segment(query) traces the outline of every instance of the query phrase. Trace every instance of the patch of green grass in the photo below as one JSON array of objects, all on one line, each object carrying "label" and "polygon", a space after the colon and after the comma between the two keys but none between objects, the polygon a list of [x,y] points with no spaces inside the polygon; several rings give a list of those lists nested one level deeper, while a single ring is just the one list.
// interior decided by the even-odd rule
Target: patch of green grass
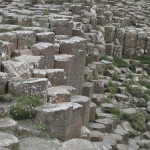
[{"label": "patch of green grass", "polygon": [[142,86],[144,86],[149,89],[150,89],[150,81],[145,79],[140,79],[139,82]]},{"label": "patch of green grass", "polygon": [[150,97],[150,89],[147,89],[145,92],[145,94],[149,95]]},{"label": "patch of green grass", "polygon": [[133,59],[135,59],[139,60],[142,64],[150,64],[150,56],[146,55],[141,55],[143,56],[138,56]]},{"label": "patch of green grass", "polygon": [[136,130],[141,131],[145,131],[147,129],[146,124],[146,123],[149,119],[149,116],[145,114],[141,113],[137,113],[135,114],[130,115],[126,114],[123,114],[123,119],[124,119],[128,120],[131,124],[132,127]]},{"label": "patch of green grass", "polygon": [[18,120],[30,119],[35,117],[36,115],[36,111],[35,110],[32,106],[26,105],[17,104],[13,106],[10,108],[10,115],[11,115],[13,119]]},{"label": "patch of green grass", "polygon": [[40,131],[45,131],[46,130],[46,126],[43,124],[41,123],[43,122],[38,122],[35,124],[35,128]]},{"label": "patch of green grass", "polygon": [[129,66],[127,62],[122,59],[124,58],[116,57],[115,57],[113,61],[114,65],[118,67],[127,67],[128,69]]},{"label": "patch of green grass", "polygon": [[130,94],[131,94],[136,97],[142,97],[144,93],[144,92],[142,88],[143,87],[137,86],[129,86],[129,90]]},{"label": "patch of green grass", "polygon": [[134,77],[135,76],[131,73],[128,73],[126,77],[130,79],[133,79]]},{"label": "patch of green grass", "polygon": [[48,9],[44,9],[43,12],[44,15],[49,15],[49,10]]},{"label": "patch of green grass", "polygon": [[150,101],[150,95],[146,94],[144,95],[144,99],[147,103],[148,102]]},{"label": "patch of green grass", "polygon": [[119,123],[122,117],[122,114],[119,108],[115,107],[111,109],[110,112],[110,113],[114,115],[116,119],[116,122]]},{"label": "patch of green grass", "polygon": [[137,107],[146,107],[147,106],[147,102],[144,100],[139,100],[136,104]]},{"label": "patch of green grass", "polygon": [[35,107],[36,107],[42,104],[42,103],[39,97],[37,96],[30,96],[32,97],[26,96],[21,96],[17,98],[16,97],[16,102],[10,109],[10,114],[12,117],[13,118],[16,120],[21,120],[34,118],[36,116],[36,112]]},{"label": "patch of green grass", "polygon": [[95,120],[98,119],[99,119],[97,112],[95,115]]},{"label": "patch of green grass", "polygon": [[54,139],[54,137],[51,133],[47,133],[45,136],[45,139],[50,140]]},{"label": "patch of green grass", "polygon": [[133,138],[139,135],[137,132],[129,132],[129,138]]},{"label": "patch of green grass", "polygon": [[107,64],[105,67],[106,71],[108,69],[113,70],[114,69],[114,65],[112,64]]},{"label": "patch of green grass", "polygon": [[100,59],[101,60],[109,60],[108,56],[105,54],[101,56]]},{"label": "patch of green grass", "polygon": [[21,104],[22,105],[29,105],[33,107],[36,107],[41,105],[42,103],[42,102],[38,96],[34,95],[35,96],[21,96],[16,99],[17,103]]},{"label": "patch of green grass", "polygon": [[119,74],[116,72],[114,72],[112,76],[112,79],[116,81],[120,80],[119,79]]},{"label": "patch of green grass", "polygon": [[35,128],[43,133],[44,138],[48,140],[50,140],[54,138],[55,137],[51,134],[53,133],[51,133],[48,131],[47,131],[46,127],[47,126],[42,123],[43,122],[38,122],[35,124]]},{"label": "patch of green grass", "polygon": [[110,81],[108,84],[107,89],[109,92],[113,94],[118,92],[118,88],[116,84]]}]

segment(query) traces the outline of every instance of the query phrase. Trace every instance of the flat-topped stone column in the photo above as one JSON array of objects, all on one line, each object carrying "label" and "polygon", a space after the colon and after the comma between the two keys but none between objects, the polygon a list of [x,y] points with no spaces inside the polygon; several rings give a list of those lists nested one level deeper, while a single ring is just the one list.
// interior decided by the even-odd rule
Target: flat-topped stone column
[{"label": "flat-topped stone column", "polygon": [[84,79],[84,71],[86,59],[86,49],[87,45],[86,40],[80,37],[73,37],[71,38],[66,40],[62,40],[60,43],[60,54],[65,54],[74,55],[74,62],[71,73],[71,77],[69,85],[74,86],[78,91],[76,92],[81,93],[82,91],[82,86]]},{"label": "flat-topped stone column", "polygon": [[74,56],[73,55],[61,54],[56,54],[58,55],[54,55],[55,60],[54,63],[54,67],[57,68],[64,69],[66,76],[66,81],[67,83],[65,84],[70,85],[71,78],[72,76],[71,77],[72,71],[72,69],[74,65]]},{"label": "flat-topped stone column", "polygon": [[57,104],[47,104],[38,108],[37,109],[37,116],[36,120],[41,122],[46,125],[46,129],[55,137],[62,141],[66,141],[66,140],[70,139],[70,133],[71,125],[73,110],[73,105],[70,103],[59,103]]},{"label": "flat-topped stone column", "polygon": [[24,95],[29,96],[36,95],[40,97],[41,99],[42,97],[43,103],[46,103],[47,101],[48,84],[48,79],[44,78],[30,78],[32,79],[20,80],[22,79],[14,80],[10,80],[8,84],[8,92],[15,96],[20,96]]},{"label": "flat-topped stone column", "polygon": [[82,114],[82,125],[88,127],[89,122],[90,108],[91,99],[89,97],[78,95],[73,96],[71,98],[71,102],[77,103],[83,106],[81,116]]}]

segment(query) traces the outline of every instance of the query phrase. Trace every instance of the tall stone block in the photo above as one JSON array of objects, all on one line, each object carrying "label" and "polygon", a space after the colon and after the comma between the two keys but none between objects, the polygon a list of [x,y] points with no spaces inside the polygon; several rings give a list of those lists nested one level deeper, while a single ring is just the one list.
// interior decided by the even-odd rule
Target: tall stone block
[{"label": "tall stone block", "polygon": [[38,112],[36,120],[42,122],[45,126],[46,124],[46,129],[55,137],[62,141],[65,141],[70,139],[71,128],[71,124],[73,112],[73,105],[71,103],[65,102],[67,103],[50,104],[47,104],[38,108],[37,107],[37,112]]},{"label": "tall stone block", "polygon": [[74,64],[72,68],[71,75],[71,77],[69,85],[74,86],[77,90],[78,88],[78,93],[81,93],[82,91],[82,85],[84,81],[84,71],[86,59],[86,49],[87,45],[86,40],[80,37],[73,37],[71,38],[66,40],[62,40],[60,44],[60,54],[65,54],[74,55]]},{"label": "tall stone block", "polygon": [[33,55],[37,56],[41,55],[45,57],[44,58],[47,63],[46,62],[47,66],[45,66],[45,70],[46,69],[54,68],[54,55],[57,50],[57,47],[54,45],[50,43],[45,42],[42,42],[34,44],[31,48],[31,52],[32,50]]},{"label": "tall stone block", "polygon": [[16,32],[18,43],[18,49],[22,49],[29,48],[34,44],[36,43],[36,35],[34,31],[14,31],[15,34]]},{"label": "tall stone block", "polygon": [[137,41],[137,32],[133,29],[128,29],[130,30],[126,30],[125,38],[124,49],[124,54],[127,56],[132,56],[136,53],[135,52]]},{"label": "tall stone block", "polygon": [[6,90],[8,77],[7,78],[7,73],[0,72],[0,95],[1,95],[5,94]]},{"label": "tall stone block", "polygon": [[83,106],[82,109],[82,114],[81,112],[82,120],[82,125],[88,127],[89,123],[90,108],[91,99],[85,96],[77,95],[71,97],[71,102],[77,103]]},{"label": "tall stone block", "polygon": [[55,60],[54,63],[55,68],[65,69],[64,70],[66,75],[66,79],[67,85],[69,85],[71,78],[72,70],[74,63],[74,56],[73,55],[61,54],[57,54],[59,55],[54,55]]},{"label": "tall stone block", "polygon": [[147,34],[144,32],[140,32],[138,33],[137,44],[136,51],[136,55],[143,55],[145,50],[146,42]]}]

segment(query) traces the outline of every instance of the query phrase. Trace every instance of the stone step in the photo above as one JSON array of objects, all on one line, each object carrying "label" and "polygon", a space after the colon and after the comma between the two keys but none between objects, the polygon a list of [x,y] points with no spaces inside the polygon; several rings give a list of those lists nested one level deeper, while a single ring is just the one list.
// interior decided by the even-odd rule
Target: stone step
[{"label": "stone step", "polygon": [[54,43],[55,38],[55,34],[52,32],[42,32],[40,33],[36,33],[36,38],[38,42],[43,42]]},{"label": "stone step", "polygon": [[121,135],[123,138],[124,143],[127,144],[129,139],[129,132],[124,129],[123,128],[123,127],[119,125],[118,124],[114,130],[114,133]]},{"label": "stone step", "polygon": [[117,148],[123,150],[129,150],[128,145],[122,144],[117,144]]},{"label": "stone step", "polygon": [[66,75],[64,69],[34,69],[33,72],[33,77],[36,78],[47,78],[50,82],[52,86],[54,86],[65,85],[66,83]]},{"label": "stone step", "polygon": [[101,142],[94,142],[100,149],[105,150],[113,150],[113,149],[110,143],[103,141]]},{"label": "stone step", "polygon": [[30,95],[30,96],[35,95],[39,96],[42,100],[43,103],[46,103],[47,102],[47,98],[48,84],[48,80],[45,78],[32,78],[24,80],[22,79],[10,80],[8,84],[8,92],[11,94],[15,96]]},{"label": "stone step", "polygon": [[28,149],[32,150],[30,149],[35,150],[39,150],[43,149],[50,150],[59,148],[61,145],[61,143],[57,140],[51,140],[51,141],[40,138],[33,137],[30,137],[26,138],[22,138],[20,141],[20,150],[30,150]]},{"label": "stone step", "polygon": [[90,141],[91,141],[91,136],[90,131],[87,127],[83,126],[81,128],[81,134],[80,138],[83,139]]},{"label": "stone step", "polygon": [[98,123],[90,123],[89,125],[89,129],[92,130],[97,130],[103,133],[107,132],[106,131],[106,126],[104,124]]},{"label": "stone step", "polygon": [[115,127],[116,125],[114,120],[113,119],[105,118],[103,119],[99,119],[95,120],[96,122],[101,124],[105,125],[105,126],[106,130],[105,128],[106,133],[111,133]]},{"label": "stone step", "polygon": [[70,102],[71,100],[71,95],[69,91],[63,87],[59,86],[54,86],[56,87],[52,87],[48,88],[48,97],[47,101],[51,103],[57,103],[66,102]]},{"label": "stone step", "polygon": [[7,148],[9,148],[13,150],[19,150],[19,142],[18,138],[11,134],[0,132],[0,146]]},{"label": "stone step", "polygon": [[0,131],[7,132],[5,133],[10,133],[14,134],[17,129],[18,124],[17,123],[17,122],[10,118],[3,118],[5,119],[0,119]]},{"label": "stone step", "polygon": [[81,139],[76,139],[78,138],[70,140],[69,140],[65,142],[62,144],[62,148],[59,149],[62,150],[69,150],[67,149],[75,150],[79,149],[80,150],[86,149],[87,150],[100,150],[100,149],[96,144],[91,142],[87,140]]},{"label": "stone step", "polygon": [[90,131],[91,138],[91,142],[101,142],[103,139],[104,134],[99,131],[93,130]]}]

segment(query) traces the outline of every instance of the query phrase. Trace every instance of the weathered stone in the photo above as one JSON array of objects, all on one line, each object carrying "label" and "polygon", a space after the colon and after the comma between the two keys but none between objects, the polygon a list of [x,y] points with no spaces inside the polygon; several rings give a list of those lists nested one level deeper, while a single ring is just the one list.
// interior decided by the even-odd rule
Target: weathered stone
[{"label": "weathered stone", "polygon": [[112,150],[112,145],[111,147],[110,143],[102,141],[103,142],[93,142],[102,150]]},{"label": "weathered stone", "polygon": [[9,42],[4,41],[0,41],[0,45],[1,51],[2,52],[6,54],[7,54],[10,58],[13,53],[14,49],[14,44]]},{"label": "weathered stone", "polygon": [[104,86],[103,82],[100,81],[102,80],[92,80],[93,86],[93,93],[95,94],[99,94],[104,92]]},{"label": "weathered stone", "polygon": [[71,97],[71,102],[79,103],[79,104],[83,106],[82,109],[82,113],[81,114],[82,116],[83,126],[88,127],[89,121],[90,109],[90,105],[91,99],[87,97],[78,95],[74,96]]},{"label": "weathered stone", "polygon": [[0,132],[0,146],[7,148],[9,148],[13,150],[19,150],[19,140],[13,135],[6,133]]},{"label": "weathered stone", "polygon": [[97,130],[103,133],[107,132],[106,131],[105,128],[106,130],[106,126],[104,124],[96,123],[90,123],[89,125],[89,129],[92,130]]},{"label": "weathered stone", "polygon": [[0,131],[1,131],[14,134],[15,130],[16,132],[17,126],[17,122],[10,118],[3,118],[5,119],[0,119]]},{"label": "weathered stone", "polygon": [[80,150],[100,150],[100,148],[94,144],[89,141],[82,139],[74,139],[67,141],[62,144],[62,148],[59,149],[62,150],[69,150],[67,149],[75,150],[79,149]]},{"label": "weathered stone", "polygon": [[38,42],[43,42],[54,43],[55,34],[52,32],[45,32],[41,33],[37,33],[36,36]]},{"label": "weathered stone", "polygon": [[8,78],[7,73],[0,72],[0,95],[6,94],[5,93],[7,85],[7,82]]},{"label": "weathered stone", "polygon": [[28,63],[23,61],[15,61],[9,60],[7,61],[3,61],[2,63],[2,67],[5,73],[6,72],[8,75],[8,77],[16,77],[14,76],[18,77],[21,77],[25,79],[30,78],[30,73],[31,75],[30,71],[30,67]]},{"label": "weathered stone", "polygon": [[146,42],[146,36],[147,36],[145,32],[138,32],[137,44],[136,51],[136,55],[143,55],[145,50]]},{"label": "weathered stone", "polygon": [[48,84],[48,80],[45,78],[30,78],[32,79],[21,80],[17,79],[19,80],[10,80],[8,84],[8,89],[9,93],[11,93],[13,95],[22,96],[20,95],[25,95],[29,96],[36,95],[40,97],[41,98],[42,98],[44,104],[47,100],[47,96]]},{"label": "weathered stone", "polygon": [[72,22],[68,19],[51,19],[50,23],[54,33],[57,35],[69,35],[71,37],[72,36],[73,22]]},{"label": "weathered stone", "polygon": [[51,82],[52,86],[65,85],[66,83],[66,76],[64,70],[65,69],[46,69],[45,72],[46,70],[46,75],[47,79]]},{"label": "weathered stone", "polygon": [[53,103],[70,102],[70,92],[65,89],[64,88],[59,86],[54,86],[56,87],[52,87],[48,89],[48,102]]},{"label": "weathered stone", "polygon": [[92,98],[93,92],[93,83],[89,82],[85,82],[83,85],[83,88],[82,95],[85,96]]},{"label": "weathered stone", "polygon": [[108,133],[112,132],[113,128],[114,130],[115,125],[115,121],[113,119],[105,118],[103,119],[97,119],[96,122],[99,123],[104,124],[106,129],[107,134]]},{"label": "weathered stone", "polygon": [[89,121],[94,122],[96,114],[96,104],[92,102],[91,101],[90,108],[90,116]]},{"label": "weathered stone", "polygon": [[112,43],[106,43],[106,54],[112,56],[114,52],[114,44]]},{"label": "weathered stone", "polygon": [[137,32],[136,31],[132,29],[133,30],[127,30],[125,36],[125,41],[124,45],[125,43],[124,47],[125,45],[124,50],[124,54],[128,56],[131,56],[135,54],[135,50],[137,43]]},{"label": "weathered stone", "polygon": [[53,150],[51,149],[55,150],[59,148],[61,144],[57,140],[53,140],[49,141],[41,138],[31,137],[27,137],[29,138],[22,138],[20,141],[20,150],[30,150],[28,149],[32,150],[30,149],[35,150],[43,150],[41,149],[45,150],[43,149],[48,150]]},{"label": "weathered stone", "polygon": [[99,142],[103,140],[103,133],[99,132],[101,131],[92,130],[94,131],[90,131],[91,137],[91,142]]},{"label": "weathered stone", "polygon": [[35,32],[31,31],[14,31],[15,34],[16,32],[18,44],[18,49],[30,48],[32,45],[36,43],[36,36]]},{"label": "weathered stone", "polygon": [[115,33],[115,27],[113,26],[105,26],[105,40],[108,44],[109,43],[113,42]]},{"label": "weathered stone", "polygon": [[119,125],[117,125],[116,130],[115,128],[114,133],[119,134],[123,137],[123,140],[126,145],[128,142],[129,136],[129,132],[125,130]]},{"label": "weathered stone", "polygon": [[45,61],[47,62],[46,65],[47,63],[46,69],[54,68],[54,55],[57,50],[57,47],[54,45],[50,43],[45,42],[41,42],[36,44],[34,44],[31,48],[31,52],[32,50],[33,55],[37,56],[40,55],[44,56]]},{"label": "weathered stone", "polygon": [[18,56],[20,57],[16,57],[15,56],[14,61],[21,61],[19,62],[24,61],[26,63],[28,63],[30,67],[31,72],[33,68],[38,69],[43,69],[47,68],[47,64],[48,65],[46,61],[45,60],[44,56],[35,56],[23,54],[24,55]]},{"label": "weathered stone", "polygon": [[41,121],[42,123],[46,125],[46,129],[55,137],[62,141],[65,141],[70,139],[70,131],[72,118],[73,110],[73,105],[70,103],[60,103],[56,104],[47,104],[38,108],[37,109],[37,121]]},{"label": "weathered stone", "polygon": [[54,64],[55,68],[64,69],[66,76],[66,83],[67,85],[71,85],[72,76],[71,73],[72,75],[72,70],[74,63],[74,56],[72,55],[60,54],[58,55],[54,55],[55,60]]},{"label": "weathered stone", "polygon": [[80,138],[81,134],[82,119],[81,115],[82,111],[82,105],[76,103],[72,103],[73,105],[73,112],[71,124],[71,132],[70,130],[71,134],[70,132],[71,138],[70,136],[71,140],[73,138]]},{"label": "weathered stone", "polygon": [[4,33],[0,33],[0,40],[9,42],[14,44],[14,48],[17,48],[17,38],[15,33],[10,32],[6,32]]},{"label": "weathered stone", "polygon": [[81,129],[81,137],[79,138],[83,139],[91,141],[89,140],[91,140],[90,135],[90,130],[84,126],[82,126]]},{"label": "weathered stone", "polygon": [[75,87],[78,91],[76,92],[81,93],[82,91],[82,84],[84,80],[84,70],[86,59],[86,54],[85,56],[86,50],[86,40],[82,38],[78,37],[73,37],[67,40],[62,40],[60,46],[60,53],[63,54],[69,54],[74,55],[74,67],[73,67],[71,72],[72,72],[71,74],[70,85]]}]

